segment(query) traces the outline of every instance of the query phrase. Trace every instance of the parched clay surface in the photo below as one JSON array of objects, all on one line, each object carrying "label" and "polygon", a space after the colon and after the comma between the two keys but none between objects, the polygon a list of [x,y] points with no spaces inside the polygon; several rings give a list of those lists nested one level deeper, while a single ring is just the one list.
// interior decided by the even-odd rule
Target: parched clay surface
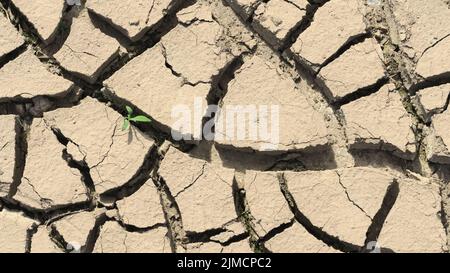
[{"label": "parched clay surface", "polygon": [[111,62],[113,59],[117,57],[120,51],[120,46],[118,42],[112,38],[106,35],[93,25],[87,11],[83,10],[77,17],[73,19],[73,21],[70,33],[59,51],[54,54],[55,59],[66,69],[72,72],[79,74],[90,82],[95,82],[101,69]]},{"label": "parched clay surface", "polygon": [[180,3],[180,0],[163,0],[145,1],[141,0],[137,1],[124,1],[118,0],[105,2],[100,0],[87,1],[87,8],[93,12],[105,18],[120,31],[134,41],[139,40],[142,36],[165,16],[169,10]]},{"label": "parched clay surface", "polygon": [[63,14],[63,9],[65,5],[64,1],[44,0],[38,1],[16,0],[13,3],[19,10],[22,14],[24,14],[29,21],[34,27],[37,31],[40,37],[46,42],[51,42],[53,34],[57,31],[58,25]]},{"label": "parched clay surface", "polygon": [[53,253],[293,253],[416,252],[449,253],[450,187],[450,138],[450,54],[450,7],[447,0],[288,0],[192,0],[112,1],[88,0],[72,5],[64,1],[34,1],[13,0],[0,2],[0,252]]},{"label": "parched clay surface", "polygon": [[2,56],[8,53],[9,53],[21,45],[24,41],[20,34],[8,20],[8,19],[2,16],[1,18],[0,16],[0,29],[2,30],[0,34],[0,40],[2,41],[0,47],[0,56]]},{"label": "parched clay surface", "polygon": [[[0,93],[2,100],[10,99],[16,97],[23,97],[28,98],[38,96],[57,95],[62,93],[68,91],[72,84],[71,82],[51,73],[32,51],[31,48],[20,55],[15,59],[4,65],[0,71],[0,82],[2,86]],[[17,81],[13,80],[18,76],[16,75],[21,75],[21,80]]]},{"label": "parched clay surface", "polygon": [[354,0],[349,1],[345,0],[336,0],[334,1],[329,1],[314,14],[314,19],[310,26],[302,33],[298,37],[291,49],[294,54],[311,64],[320,65],[322,64],[350,40],[356,36],[366,33],[366,26],[364,23],[364,18],[362,8],[362,1]]},{"label": "parched clay surface", "polygon": [[27,237],[27,233],[28,229],[31,229],[34,222],[33,220],[26,217],[22,213],[10,211],[3,209],[0,213],[0,253],[21,253],[25,251]]},{"label": "parched clay surface", "polygon": [[390,85],[385,85],[379,92],[350,103],[342,107],[342,109],[347,125],[346,131],[349,141],[350,148],[361,149],[374,148],[392,151],[401,157],[408,158],[414,157],[416,149],[414,133],[411,127],[412,123],[411,118],[408,113],[403,107],[399,94],[391,91],[394,87]]},{"label": "parched clay surface", "polygon": [[118,187],[132,179],[142,165],[146,156],[154,142],[151,138],[135,130],[127,132],[122,131],[122,120],[119,114],[103,104],[91,98],[88,98],[80,103],[80,105],[70,108],[62,108],[45,114],[44,119],[52,129],[56,129],[66,138],[70,140],[67,144],[67,151],[73,158],[73,160],[84,161],[90,169],[90,175],[99,193]]}]

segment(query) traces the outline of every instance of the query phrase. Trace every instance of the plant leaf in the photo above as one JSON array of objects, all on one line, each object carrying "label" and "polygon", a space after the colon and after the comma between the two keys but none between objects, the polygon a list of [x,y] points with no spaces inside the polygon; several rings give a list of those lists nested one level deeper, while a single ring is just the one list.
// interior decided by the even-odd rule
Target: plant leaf
[{"label": "plant leaf", "polygon": [[123,125],[122,127],[122,131],[126,131],[129,127],[130,123],[128,119],[124,119]]},{"label": "plant leaf", "polygon": [[146,123],[150,123],[151,121],[150,119],[145,116],[137,116],[132,118],[131,117],[130,121],[139,122]]},{"label": "plant leaf", "polygon": [[131,116],[133,114],[133,110],[130,106],[126,106],[126,110],[127,110],[129,116]]}]

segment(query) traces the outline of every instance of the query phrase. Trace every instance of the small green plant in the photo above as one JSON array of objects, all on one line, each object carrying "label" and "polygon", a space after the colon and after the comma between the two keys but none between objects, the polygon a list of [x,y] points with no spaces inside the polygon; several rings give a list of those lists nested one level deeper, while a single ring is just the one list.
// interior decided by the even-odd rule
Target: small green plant
[{"label": "small green plant", "polygon": [[127,115],[128,116],[124,118],[122,129],[123,131],[128,130],[130,126],[130,122],[143,123],[150,123],[151,121],[150,119],[145,116],[140,115],[136,116],[133,117],[133,110],[130,106],[126,106]]}]

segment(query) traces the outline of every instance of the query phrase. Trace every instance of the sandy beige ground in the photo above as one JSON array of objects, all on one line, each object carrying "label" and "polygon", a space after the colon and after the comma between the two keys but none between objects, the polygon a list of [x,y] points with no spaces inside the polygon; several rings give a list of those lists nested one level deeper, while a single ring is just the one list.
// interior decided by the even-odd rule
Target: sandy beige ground
[{"label": "sandy beige ground", "polygon": [[[450,6],[447,0],[192,0],[117,1],[83,0],[80,6],[68,6],[64,0],[0,0],[0,252],[286,252],[449,252],[450,174]],[[279,128],[279,139],[251,137],[243,139],[219,123],[230,115],[222,111],[208,124],[206,104],[223,106],[277,106],[279,122],[268,124]],[[265,124],[259,117],[231,124],[233,130],[243,126],[245,135],[252,135],[251,129]],[[129,128],[122,128],[127,105],[133,110],[132,116],[140,115],[151,119],[152,123],[132,122]],[[172,113],[180,104],[190,113],[186,126],[176,127]],[[215,134],[198,139],[202,125],[215,127]]]}]

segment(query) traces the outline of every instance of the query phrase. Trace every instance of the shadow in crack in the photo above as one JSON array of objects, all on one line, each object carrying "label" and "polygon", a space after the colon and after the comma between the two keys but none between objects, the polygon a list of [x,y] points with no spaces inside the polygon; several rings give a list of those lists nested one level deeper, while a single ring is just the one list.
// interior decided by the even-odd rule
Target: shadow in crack
[{"label": "shadow in crack", "polygon": [[[362,252],[369,252],[373,251],[371,245],[373,242],[377,242],[379,236],[382,230],[384,224],[388,216],[398,197],[400,190],[398,180],[394,179],[387,189],[385,196],[382,203],[381,207],[375,215],[372,221],[372,223],[369,227],[366,234],[366,239],[364,247]],[[379,250],[383,253],[393,253],[394,251],[387,248],[383,248]]]}]

